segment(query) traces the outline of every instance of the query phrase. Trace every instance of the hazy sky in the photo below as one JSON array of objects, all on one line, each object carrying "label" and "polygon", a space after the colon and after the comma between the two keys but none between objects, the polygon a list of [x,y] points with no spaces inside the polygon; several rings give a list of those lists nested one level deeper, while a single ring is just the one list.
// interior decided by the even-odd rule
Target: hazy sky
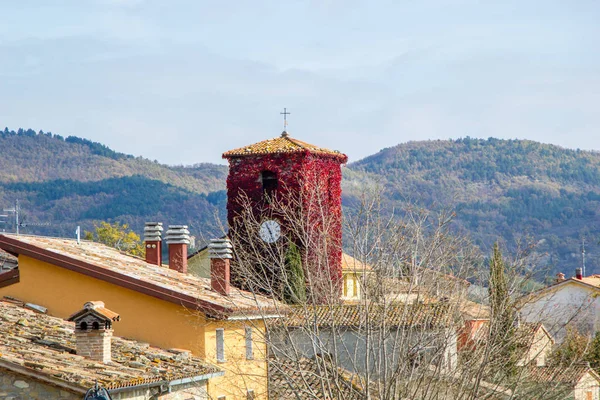
[{"label": "hazy sky", "polygon": [[218,162],[223,151],[279,135],[282,129],[281,109],[290,109],[289,130],[293,137],[348,153],[351,162],[397,143],[413,140],[477,137],[524,138],[575,148],[600,149],[600,2],[593,0],[504,0],[500,1],[442,0],[379,1],[329,0],[296,1],[106,0],[0,0],[0,125],[15,129],[21,127],[89,138],[121,151],[171,164]]}]

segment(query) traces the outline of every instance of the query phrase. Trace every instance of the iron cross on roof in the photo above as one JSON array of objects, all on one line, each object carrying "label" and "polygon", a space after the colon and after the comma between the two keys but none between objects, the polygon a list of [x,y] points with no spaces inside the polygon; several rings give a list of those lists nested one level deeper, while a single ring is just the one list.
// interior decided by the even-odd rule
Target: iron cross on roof
[{"label": "iron cross on roof", "polygon": [[282,115],[283,115],[284,121],[284,131],[286,131],[287,125],[287,115],[288,115],[292,114],[289,112],[288,113],[286,108],[284,108],[284,112],[279,113]]}]

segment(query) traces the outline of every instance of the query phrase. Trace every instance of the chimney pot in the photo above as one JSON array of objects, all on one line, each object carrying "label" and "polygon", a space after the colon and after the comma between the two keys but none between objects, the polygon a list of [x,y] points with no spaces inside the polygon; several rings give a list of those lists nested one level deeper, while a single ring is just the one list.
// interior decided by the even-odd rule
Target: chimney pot
[{"label": "chimney pot", "polygon": [[211,270],[211,288],[221,294],[226,296],[230,294],[230,261],[233,255],[232,246],[229,239],[212,239],[208,247],[208,252],[210,260]]},{"label": "chimney pot", "polygon": [[144,229],[145,255],[146,262],[151,264],[158,265],[162,265],[162,234],[163,228],[162,223],[156,222],[146,222]]},{"label": "chimney pot", "polygon": [[561,282],[565,280],[565,274],[560,272],[556,275],[556,283]]},{"label": "chimney pot", "polygon": [[576,279],[582,280],[581,279],[583,278],[582,273],[582,269],[580,268],[576,268]]},{"label": "chimney pot", "polygon": [[84,304],[84,308],[71,316],[68,320],[75,322],[76,350],[76,354],[92,360],[107,363],[111,362],[111,341],[113,333],[112,322],[119,321],[120,316],[104,307],[104,303],[100,301],[92,301]]},{"label": "chimney pot", "polygon": [[169,268],[177,271],[181,273],[187,273],[187,248],[190,243],[190,239],[188,227],[187,225],[169,225],[165,238],[169,249]]}]

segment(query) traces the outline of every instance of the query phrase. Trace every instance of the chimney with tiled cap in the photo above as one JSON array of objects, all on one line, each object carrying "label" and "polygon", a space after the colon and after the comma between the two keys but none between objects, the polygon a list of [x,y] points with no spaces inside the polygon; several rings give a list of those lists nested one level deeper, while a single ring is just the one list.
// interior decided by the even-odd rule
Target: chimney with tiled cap
[{"label": "chimney with tiled cap", "polygon": [[189,230],[187,225],[169,225],[165,238],[168,245],[169,253],[169,269],[175,270],[181,273],[187,273],[187,249],[190,242]]},{"label": "chimney with tiled cap", "polygon": [[75,322],[76,348],[76,354],[92,360],[107,363],[111,362],[111,341],[113,333],[112,322],[119,321],[120,316],[112,311],[107,309],[102,301],[91,301],[84,304],[84,308],[69,317],[69,321]]},{"label": "chimney with tiled cap", "polygon": [[556,282],[559,283],[565,281],[565,274],[560,272],[558,274],[557,272],[556,278]]},{"label": "chimney with tiled cap", "polygon": [[211,272],[211,288],[222,295],[230,295],[230,261],[233,255],[231,243],[229,239],[212,239],[208,247],[208,252],[210,260]]},{"label": "chimney with tiled cap", "polygon": [[156,222],[147,222],[144,228],[145,258],[146,262],[151,264],[158,265],[162,265],[162,234],[163,228],[162,223]]},{"label": "chimney with tiled cap", "polygon": [[583,277],[582,272],[582,268],[576,268],[576,277],[575,275],[576,279],[577,279],[581,280]]}]

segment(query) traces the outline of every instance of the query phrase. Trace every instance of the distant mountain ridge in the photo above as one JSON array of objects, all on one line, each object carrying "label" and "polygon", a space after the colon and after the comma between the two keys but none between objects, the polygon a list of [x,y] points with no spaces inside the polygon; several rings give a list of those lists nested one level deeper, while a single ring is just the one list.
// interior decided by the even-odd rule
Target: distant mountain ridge
[{"label": "distant mountain ridge", "polygon": [[[376,183],[385,187],[384,203],[389,209],[411,202],[427,208],[450,207],[457,211],[454,228],[471,236],[485,253],[496,239],[504,240],[509,246],[520,236],[528,234],[538,241],[537,252],[545,255],[543,267],[569,274],[580,263],[581,239],[585,238],[589,273],[600,273],[600,248],[600,153],[568,149],[525,140],[467,139],[411,142],[389,148],[344,167],[343,202],[346,211],[352,211],[361,192],[369,184]],[[101,220],[124,221],[141,233],[144,221],[151,220],[190,225],[193,234],[206,238],[220,233],[225,216],[227,167],[213,164],[199,164],[189,167],[163,165],[147,159],[115,152],[102,144],[75,137],[63,138],[56,135],[28,130],[10,131],[0,131],[0,207],[8,207],[18,197],[22,203],[24,216],[31,222],[51,222],[51,227],[26,228],[31,233],[71,236],[76,224],[88,229]]]}]

